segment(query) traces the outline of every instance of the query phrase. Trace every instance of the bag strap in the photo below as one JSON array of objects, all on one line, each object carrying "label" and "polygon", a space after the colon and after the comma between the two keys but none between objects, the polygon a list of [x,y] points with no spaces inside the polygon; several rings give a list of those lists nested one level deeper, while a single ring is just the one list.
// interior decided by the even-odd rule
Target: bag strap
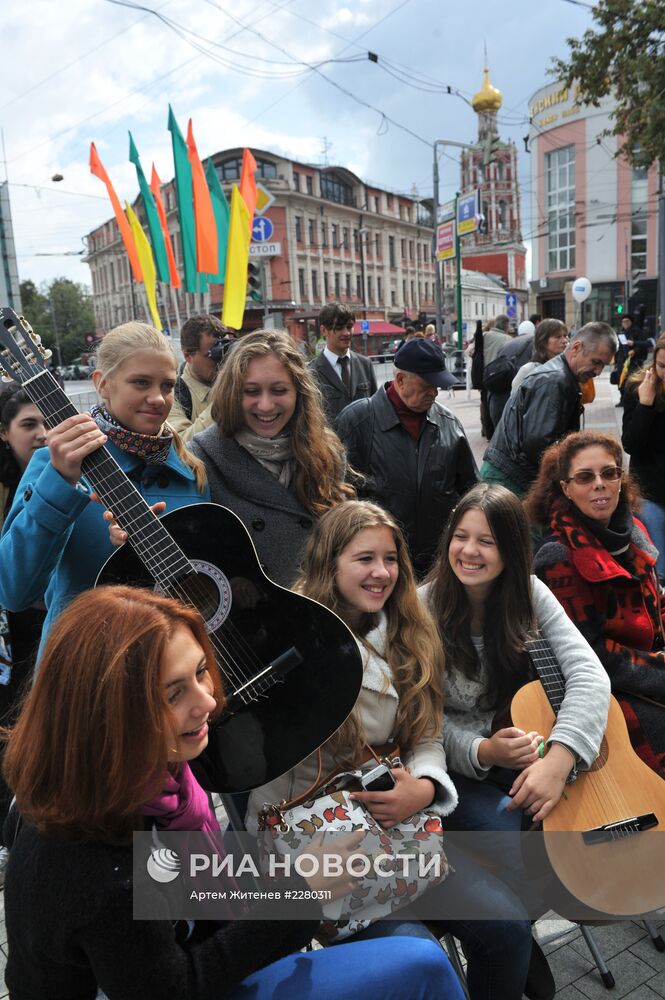
[{"label": "bag strap", "polygon": [[[322,764],[322,757],[321,748],[317,748],[317,773],[315,779],[303,793],[289,800],[282,801],[279,806],[280,812],[297,807],[312,798],[318,788],[326,786],[337,777],[346,772],[349,768],[341,767],[335,768],[321,780]],[[375,748],[368,744],[364,744],[366,752],[360,766],[373,759],[378,763],[387,763],[390,767],[390,758],[400,755],[400,747],[394,743],[388,743]]]}]

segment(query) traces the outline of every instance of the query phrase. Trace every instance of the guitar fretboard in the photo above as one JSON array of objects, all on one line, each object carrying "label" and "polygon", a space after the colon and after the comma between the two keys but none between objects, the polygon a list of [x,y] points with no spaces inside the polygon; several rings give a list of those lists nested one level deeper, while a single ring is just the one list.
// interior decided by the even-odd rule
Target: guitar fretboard
[{"label": "guitar fretboard", "polygon": [[[82,463],[82,472],[105,506],[112,510],[119,524],[129,534],[133,548],[157,583],[166,589],[177,579],[194,570],[184,553],[161,524],[140,493],[120,468],[104,445],[85,458]],[[64,420],[79,413],[50,372],[45,370],[24,383],[24,389],[43,414],[48,427],[53,428]]]},{"label": "guitar fretboard", "polygon": [[565,682],[561,668],[549,642],[540,632],[537,637],[526,642],[527,649],[554,713],[558,715],[565,693]]}]

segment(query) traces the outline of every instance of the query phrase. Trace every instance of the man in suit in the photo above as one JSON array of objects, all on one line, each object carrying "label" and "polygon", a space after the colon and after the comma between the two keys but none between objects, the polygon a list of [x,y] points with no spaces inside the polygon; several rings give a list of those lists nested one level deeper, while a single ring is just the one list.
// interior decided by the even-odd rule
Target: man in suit
[{"label": "man in suit", "polygon": [[325,338],[326,344],[321,354],[311,362],[310,369],[322,394],[324,407],[328,421],[332,424],[341,411],[350,403],[359,399],[371,397],[378,388],[371,361],[350,350],[352,332],[355,322],[354,314],[344,305],[333,303],[325,306],[319,314],[320,333]]}]

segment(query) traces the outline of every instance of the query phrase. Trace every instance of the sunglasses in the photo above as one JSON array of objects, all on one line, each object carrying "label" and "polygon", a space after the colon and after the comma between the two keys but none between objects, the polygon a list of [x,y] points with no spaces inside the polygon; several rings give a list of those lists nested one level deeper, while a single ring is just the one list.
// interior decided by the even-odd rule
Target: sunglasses
[{"label": "sunglasses", "polygon": [[608,466],[601,469],[598,474],[589,469],[580,470],[573,475],[567,478],[565,482],[573,481],[579,485],[588,485],[595,482],[597,475],[600,475],[601,479],[606,482],[615,482],[621,479],[622,474],[622,470],[615,466]]}]

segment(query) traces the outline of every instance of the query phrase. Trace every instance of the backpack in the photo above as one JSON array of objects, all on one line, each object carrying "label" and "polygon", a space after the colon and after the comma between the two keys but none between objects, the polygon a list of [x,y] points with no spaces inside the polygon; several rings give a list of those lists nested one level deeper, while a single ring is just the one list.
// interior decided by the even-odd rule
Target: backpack
[{"label": "backpack", "polygon": [[517,366],[514,358],[506,355],[499,355],[491,362],[485,366],[483,374],[483,388],[494,393],[510,393],[511,389],[512,381],[517,371]]}]

